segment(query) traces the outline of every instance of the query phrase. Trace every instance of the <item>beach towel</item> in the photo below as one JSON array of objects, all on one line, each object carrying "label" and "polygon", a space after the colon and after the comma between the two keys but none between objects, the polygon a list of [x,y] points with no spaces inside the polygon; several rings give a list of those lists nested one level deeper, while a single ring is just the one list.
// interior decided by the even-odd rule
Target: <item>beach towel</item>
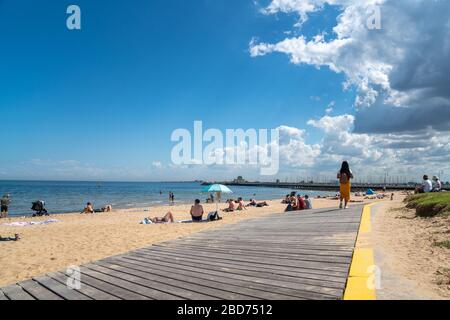
[{"label": "beach towel", "polygon": [[[194,223],[194,222],[195,221],[189,220],[180,220],[182,221],[177,221],[177,223]],[[195,222],[195,223],[202,223],[213,222],[210,220],[204,219],[201,221]]]},{"label": "beach towel", "polygon": [[141,224],[147,225],[150,224],[154,224],[150,219],[146,218],[139,223]]},{"label": "beach towel", "polygon": [[50,220],[35,222],[31,221],[25,222],[15,222],[2,224],[5,226],[17,227],[21,227],[37,225],[45,225],[53,223],[60,222],[59,220],[55,219],[48,219]]}]

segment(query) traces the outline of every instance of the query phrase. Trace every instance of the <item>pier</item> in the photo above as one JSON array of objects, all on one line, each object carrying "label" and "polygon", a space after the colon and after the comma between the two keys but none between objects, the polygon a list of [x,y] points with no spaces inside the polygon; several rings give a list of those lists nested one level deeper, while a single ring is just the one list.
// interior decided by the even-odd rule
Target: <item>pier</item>
[{"label": "pier", "polygon": [[[315,182],[305,183],[269,182],[233,182],[202,182],[202,185],[208,185],[217,183],[229,186],[257,187],[282,188],[296,190],[309,190],[328,191],[339,192],[339,183],[313,183]],[[379,190],[386,188],[386,191],[414,191],[417,185],[415,184],[393,184],[371,183],[352,183],[352,191],[356,192],[359,191],[367,191],[368,189]],[[450,191],[450,185],[443,185],[444,190]]]}]

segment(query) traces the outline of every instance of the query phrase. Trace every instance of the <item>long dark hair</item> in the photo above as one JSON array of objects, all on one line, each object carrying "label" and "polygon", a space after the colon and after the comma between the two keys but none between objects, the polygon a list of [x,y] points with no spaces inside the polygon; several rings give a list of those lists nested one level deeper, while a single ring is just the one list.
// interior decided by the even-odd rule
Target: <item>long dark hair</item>
[{"label": "long dark hair", "polygon": [[351,174],[349,164],[347,161],[344,161],[342,164],[340,172],[342,174],[344,174],[345,173],[349,179],[351,176]]}]

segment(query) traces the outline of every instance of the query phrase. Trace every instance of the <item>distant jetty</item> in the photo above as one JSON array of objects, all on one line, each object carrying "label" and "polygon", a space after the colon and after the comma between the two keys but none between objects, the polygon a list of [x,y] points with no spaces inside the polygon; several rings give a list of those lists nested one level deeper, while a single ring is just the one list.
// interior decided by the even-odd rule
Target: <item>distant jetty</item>
[{"label": "distant jetty", "polygon": [[[312,182],[306,183],[297,183],[275,182],[238,182],[234,181],[228,182],[208,182],[204,181],[201,185],[208,185],[218,183],[230,186],[255,187],[259,187],[282,188],[296,190],[308,190],[331,191],[339,191],[339,183],[316,183]],[[368,189],[379,190],[383,190],[384,188],[388,191],[397,191],[406,190],[411,191],[415,190],[417,185],[413,184],[391,184],[369,183],[352,183],[352,191],[365,191]],[[450,185],[444,185],[443,189],[450,191]]]}]

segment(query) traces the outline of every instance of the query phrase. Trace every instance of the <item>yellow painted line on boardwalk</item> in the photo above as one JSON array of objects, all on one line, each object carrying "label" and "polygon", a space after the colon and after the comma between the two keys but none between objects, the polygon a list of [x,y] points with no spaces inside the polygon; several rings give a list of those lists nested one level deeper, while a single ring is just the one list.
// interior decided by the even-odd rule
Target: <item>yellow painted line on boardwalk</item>
[{"label": "yellow painted line on boardwalk", "polygon": [[371,232],[371,207],[376,204],[374,203],[367,205],[363,208],[362,218],[361,219],[361,223],[358,236],[361,234],[363,234]]},{"label": "yellow painted line on boardwalk", "polygon": [[[350,271],[344,296],[344,300],[376,300],[375,282],[376,272],[373,250],[370,248],[355,248],[352,261],[350,268]],[[375,203],[364,206],[358,235],[358,239],[363,234],[371,233],[371,208]]]}]

